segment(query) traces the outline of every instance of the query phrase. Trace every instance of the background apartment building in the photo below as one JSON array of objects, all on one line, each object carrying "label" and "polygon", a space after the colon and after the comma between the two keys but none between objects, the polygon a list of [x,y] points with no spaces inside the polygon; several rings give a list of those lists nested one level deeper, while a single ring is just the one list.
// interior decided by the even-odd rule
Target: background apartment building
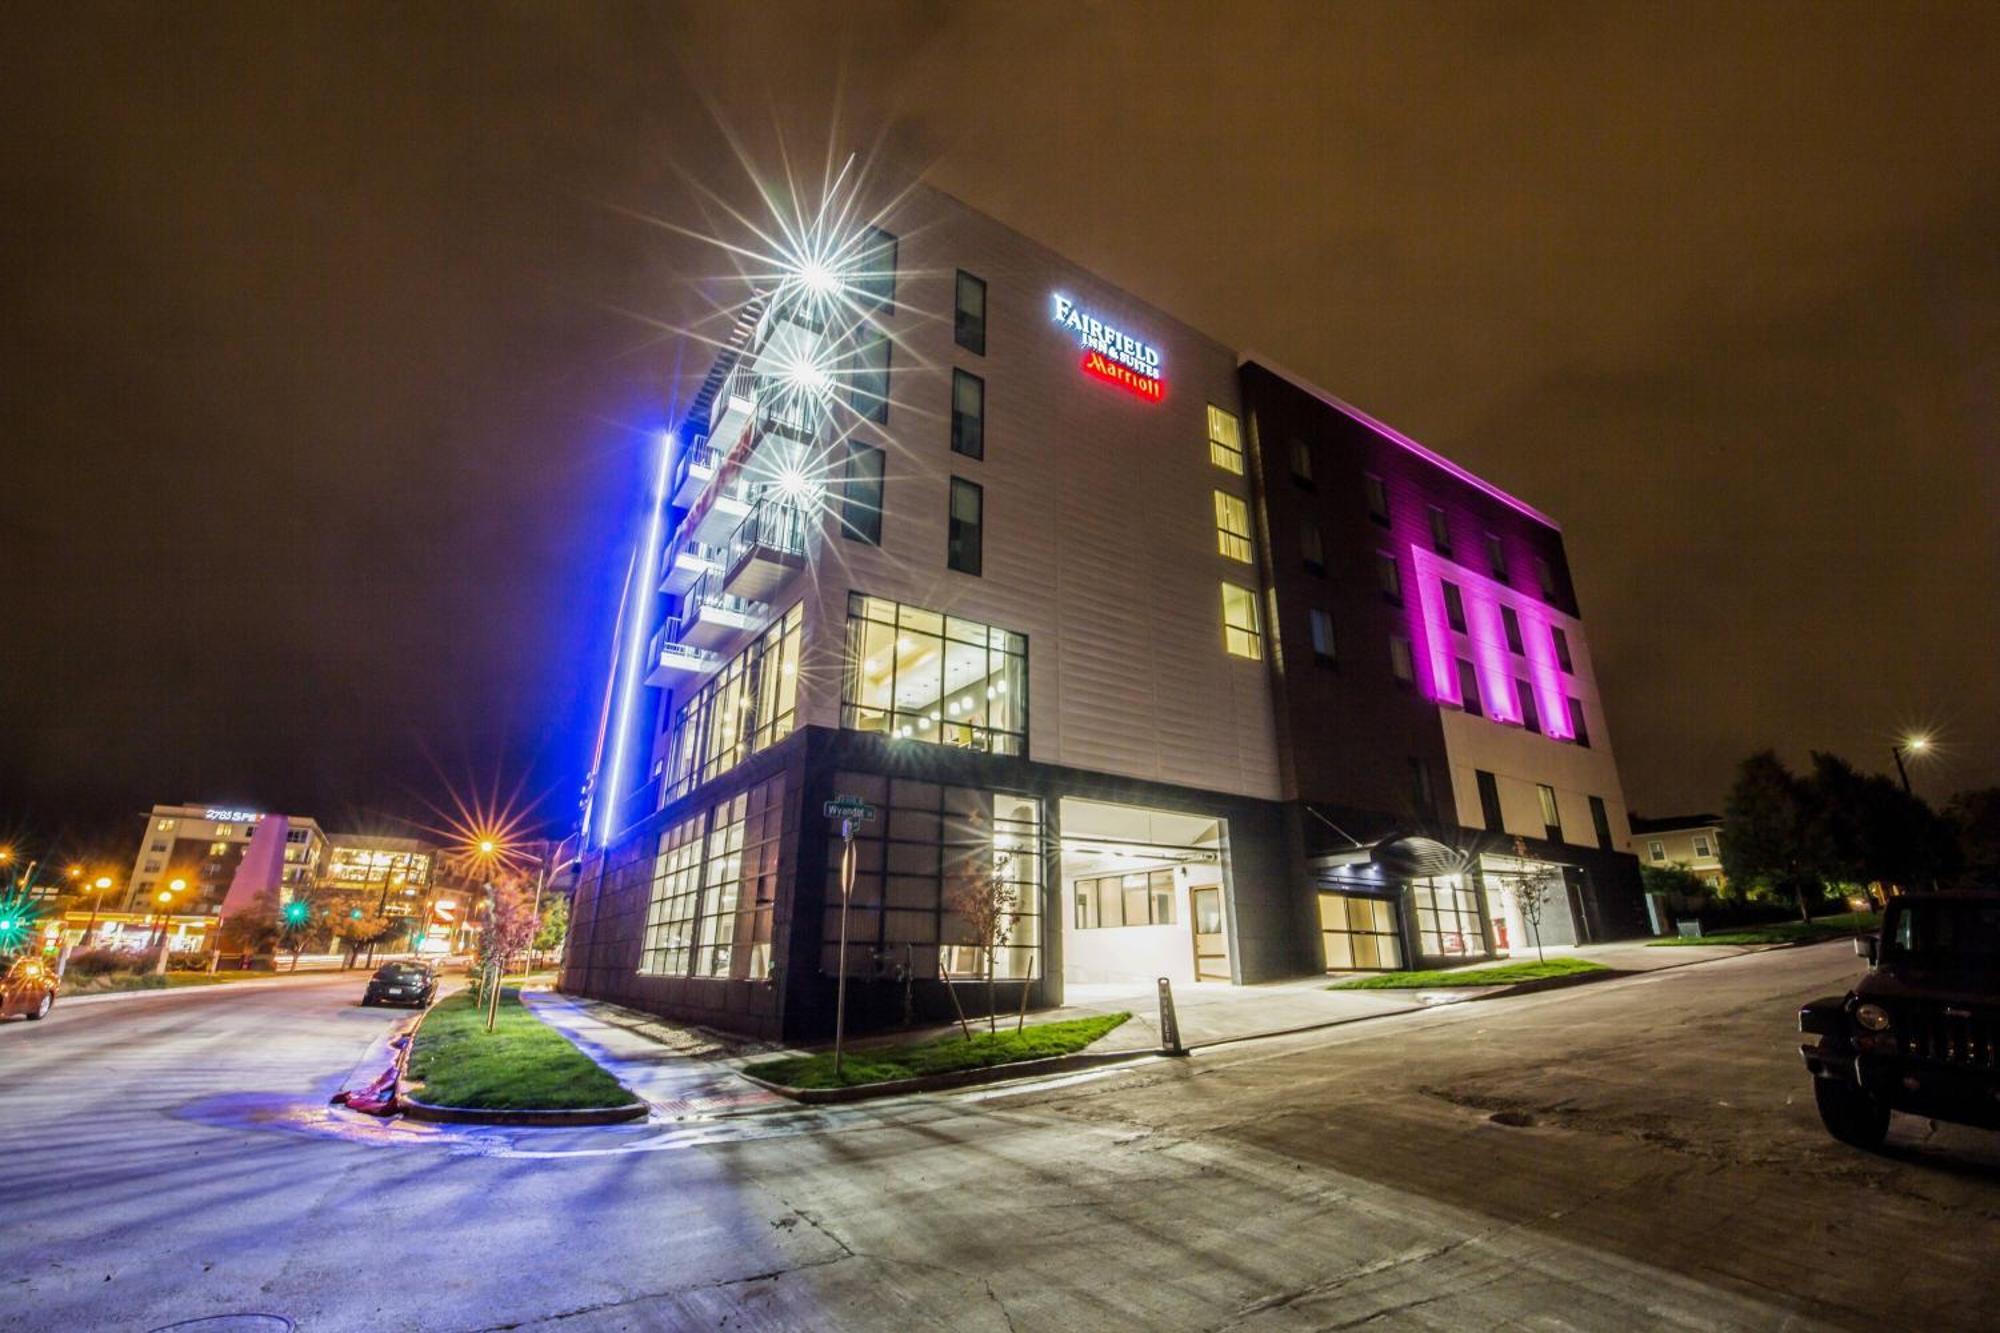
[{"label": "background apartment building", "polygon": [[[267,817],[262,812],[223,806],[157,805],[150,812],[123,901],[123,910],[150,911],[158,892],[179,878],[189,885],[173,905],[178,912],[214,913],[227,892],[258,825]],[[327,846],[327,837],[312,818],[284,815],[287,824],[281,882],[287,890],[304,889],[316,881]]]}]

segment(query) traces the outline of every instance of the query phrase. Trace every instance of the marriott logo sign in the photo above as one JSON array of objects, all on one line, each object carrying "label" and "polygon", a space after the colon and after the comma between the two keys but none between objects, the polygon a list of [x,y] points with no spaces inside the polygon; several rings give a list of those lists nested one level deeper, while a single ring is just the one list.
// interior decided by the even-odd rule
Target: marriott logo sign
[{"label": "marriott logo sign", "polygon": [[1164,395],[1160,352],[1154,347],[1093,316],[1059,292],[1052,295],[1052,316],[1055,322],[1076,335],[1084,353],[1080,368],[1091,377],[1116,385],[1148,401],[1159,401]]}]

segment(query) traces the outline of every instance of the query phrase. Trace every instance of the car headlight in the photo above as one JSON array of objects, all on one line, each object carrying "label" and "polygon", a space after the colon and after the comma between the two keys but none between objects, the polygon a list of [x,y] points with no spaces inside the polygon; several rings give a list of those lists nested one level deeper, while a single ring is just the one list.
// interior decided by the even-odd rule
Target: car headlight
[{"label": "car headlight", "polygon": [[1854,1017],[1861,1026],[1869,1030],[1878,1032],[1888,1030],[1891,1026],[1891,1019],[1888,1011],[1878,1004],[1870,1003],[1862,1003],[1854,1010]]}]

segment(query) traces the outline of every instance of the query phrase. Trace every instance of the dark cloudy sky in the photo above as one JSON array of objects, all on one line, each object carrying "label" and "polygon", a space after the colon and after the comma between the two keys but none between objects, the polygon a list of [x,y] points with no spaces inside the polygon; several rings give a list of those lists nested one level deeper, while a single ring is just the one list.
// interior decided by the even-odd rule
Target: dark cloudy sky
[{"label": "dark cloudy sky", "polygon": [[450,784],[519,779],[562,819],[586,762],[634,492],[677,368],[655,325],[692,319],[723,266],[630,212],[698,222],[686,177],[740,187],[722,126],[771,164],[778,135],[815,163],[827,144],[884,145],[944,187],[1231,343],[1266,352],[1562,518],[1630,800],[1642,812],[1715,806],[1734,759],[1756,746],[1833,749],[1877,767],[1900,726],[1942,727],[1949,753],[1918,781],[1931,794],[2000,780],[2000,441],[2000,113],[2000,11],[1982,5],[1113,5],[1053,4],[198,6],[13,3],[0,14],[0,633],[0,827],[88,828],[158,800],[230,800],[348,823],[423,812]]}]

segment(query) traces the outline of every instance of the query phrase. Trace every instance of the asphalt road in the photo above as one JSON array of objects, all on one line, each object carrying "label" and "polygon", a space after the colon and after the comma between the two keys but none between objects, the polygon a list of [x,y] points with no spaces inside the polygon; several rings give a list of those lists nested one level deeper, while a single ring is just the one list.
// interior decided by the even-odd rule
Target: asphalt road
[{"label": "asphalt road", "polygon": [[1034,1090],[592,1131],[459,1130],[351,1120],[320,1105],[392,1014],[355,1008],[359,975],[79,1005],[0,1030],[0,1327],[143,1330],[206,1314],[270,1311],[318,1329],[1095,1328],[1969,1328],[1989,1325],[2000,1232],[2000,1136],[1898,1120],[1890,1156],[1859,1155],[1822,1136],[1794,1050],[1793,1011],[1799,1000],[1840,988],[1857,968],[1845,944],[1747,957],[1565,992],[1473,1004],[1208,1052]]}]

